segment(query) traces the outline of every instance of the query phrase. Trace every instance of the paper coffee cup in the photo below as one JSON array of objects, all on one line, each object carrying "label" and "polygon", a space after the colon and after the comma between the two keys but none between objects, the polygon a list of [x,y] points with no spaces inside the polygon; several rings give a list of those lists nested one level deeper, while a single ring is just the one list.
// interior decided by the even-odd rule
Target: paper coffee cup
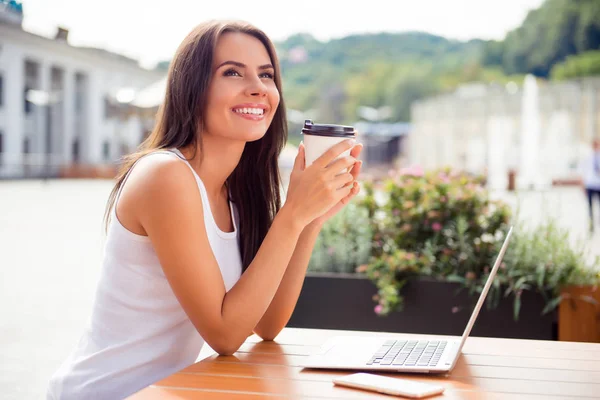
[{"label": "paper coffee cup", "polygon": [[[348,139],[356,139],[356,133],[354,127],[350,126],[323,124],[315,124],[310,120],[306,120],[302,131],[305,150],[305,159],[306,167],[310,166],[311,164],[333,146],[338,143]],[[350,155],[350,149],[349,149],[335,159]]]}]

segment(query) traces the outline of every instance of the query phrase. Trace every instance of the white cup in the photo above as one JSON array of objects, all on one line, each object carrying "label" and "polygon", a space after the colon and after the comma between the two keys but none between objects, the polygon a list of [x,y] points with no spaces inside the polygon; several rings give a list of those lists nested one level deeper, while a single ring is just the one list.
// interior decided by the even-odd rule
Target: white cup
[{"label": "white cup", "polygon": [[[310,166],[312,163],[332,147],[338,143],[348,139],[355,139],[356,136],[354,128],[350,126],[336,125],[313,124],[311,120],[306,120],[302,132],[304,137],[303,142],[305,149],[305,163],[306,167]],[[350,155],[351,148],[338,156],[336,159]]]}]

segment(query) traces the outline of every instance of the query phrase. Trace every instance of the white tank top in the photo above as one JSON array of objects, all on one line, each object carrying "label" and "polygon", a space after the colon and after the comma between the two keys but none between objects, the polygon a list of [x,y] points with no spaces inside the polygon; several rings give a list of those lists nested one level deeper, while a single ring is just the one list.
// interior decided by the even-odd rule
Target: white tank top
[{"label": "white tank top", "polygon": [[[54,400],[87,399],[122,399],[163,378],[194,363],[197,359],[204,342],[178,302],[165,276],[153,247],[148,237],[135,234],[125,228],[118,220],[115,211],[120,191],[117,195],[105,246],[104,259],[89,325],[76,347],[50,380],[47,398]],[[151,157],[155,154],[169,154],[177,157],[187,164],[195,176],[204,210],[204,220],[209,242],[220,269],[227,292],[237,282],[241,274],[242,266],[238,243],[239,239],[237,211],[230,201],[234,232],[224,232],[217,227],[212,214],[204,184],[180,152],[174,149],[170,151],[158,151],[144,157]]]}]

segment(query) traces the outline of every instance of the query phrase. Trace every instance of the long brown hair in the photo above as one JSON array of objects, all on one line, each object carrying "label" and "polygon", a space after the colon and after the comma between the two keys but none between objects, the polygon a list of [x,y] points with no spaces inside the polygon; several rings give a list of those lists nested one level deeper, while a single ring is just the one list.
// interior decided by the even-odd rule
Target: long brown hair
[{"label": "long brown hair", "polygon": [[244,271],[254,258],[281,205],[280,187],[281,181],[278,164],[278,157],[287,140],[287,122],[282,92],[280,68],[274,45],[264,32],[247,23],[234,21],[209,21],[196,27],[181,43],[169,67],[165,97],[157,113],[155,126],[152,132],[135,153],[126,156],[116,179],[116,183],[109,197],[105,214],[105,222],[108,229],[111,212],[115,204],[117,195],[134,163],[146,154],[162,149],[188,147],[199,148],[202,157],[202,142],[201,133],[205,117],[208,90],[212,77],[213,54],[219,37],[226,32],[239,32],[253,36],[263,43],[275,68],[274,80],[280,94],[280,102],[266,134],[260,139],[246,144],[241,159],[227,181],[231,199],[238,209],[239,219],[240,250]]}]

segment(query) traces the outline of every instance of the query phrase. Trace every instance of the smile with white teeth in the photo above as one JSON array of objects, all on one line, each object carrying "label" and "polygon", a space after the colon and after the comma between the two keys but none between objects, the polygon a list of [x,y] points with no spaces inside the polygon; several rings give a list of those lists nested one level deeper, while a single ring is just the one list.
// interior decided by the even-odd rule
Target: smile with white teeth
[{"label": "smile with white teeth", "polygon": [[263,115],[264,113],[264,109],[260,108],[238,108],[233,110],[234,112],[244,114]]}]

